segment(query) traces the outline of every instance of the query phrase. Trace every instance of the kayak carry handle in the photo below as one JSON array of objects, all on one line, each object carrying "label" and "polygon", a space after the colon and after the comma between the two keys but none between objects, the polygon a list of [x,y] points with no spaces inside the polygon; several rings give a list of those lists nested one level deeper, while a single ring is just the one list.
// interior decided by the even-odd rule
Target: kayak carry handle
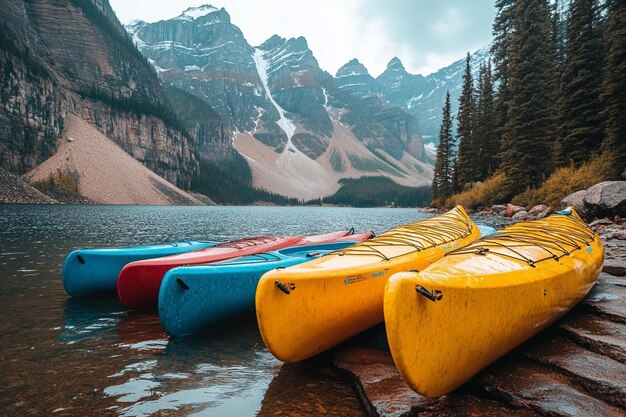
[{"label": "kayak carry handle", "polygon": [[443,294],[440,290],[436,290],[433,292],[428,291],[426,288],[418,284],[417,286],[416,284],[416,291],[421,295],[427,298],[431,301],[435,302],[440,300],[443,298]]},{"label": "kayak carry handle", "polygon": [[349,229],[349,235],[354,235],[355,231],[354,227],[351,227],[350,231]]},{"label": "kayak carry handle", "polygon": [[179,275],[177,278],[176,276],[176,281],[178,285],[186,291],[190,289],[190,288],[183,280]]},{"label": "kayak carry handle", "polygon": [[320,252],[309,252],[311,253],[307,253],[306,256],[307,258],[311,258],[320,256]]},{"label": "kayak carry handle", "polygon": [[281,281],[276,280],[274,284],[278,289],[287,295],[289,295],[291,291],[290,290],[289,288],[280,282]]},{"label": "kayak carry handle", "polygon": [[82,255],[79,254],[78,253],[76,257],[80,264],[85,264],[86,262]]}]

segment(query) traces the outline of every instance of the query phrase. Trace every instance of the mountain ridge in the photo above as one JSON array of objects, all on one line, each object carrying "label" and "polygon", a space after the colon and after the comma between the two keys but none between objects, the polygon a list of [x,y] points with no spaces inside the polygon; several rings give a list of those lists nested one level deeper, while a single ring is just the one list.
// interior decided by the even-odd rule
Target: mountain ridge
[{"label": "mountain ridge", "polygon": [[174,18],[151,23],[133,21],[125,26],[136,45],[154,67],[163,83],[194,94],[216,110],[224,122],[225,135],[233,138],[233,149],[243,155],[252,168],[253,184],[262,189],[292,197],[306,199],[322,197],[334,193],[339,187],[339,180],[345,176],[386,175],[401,184],[429,184],[432,174],[414,116],[377,98],[365,100],[340,91],[333,76],[320,68],[304,37],[284,38],[275,34],[256,47],[247,42],[240,28],[234,25],[225,9],[205,8],[208,12],[191,19]]}]

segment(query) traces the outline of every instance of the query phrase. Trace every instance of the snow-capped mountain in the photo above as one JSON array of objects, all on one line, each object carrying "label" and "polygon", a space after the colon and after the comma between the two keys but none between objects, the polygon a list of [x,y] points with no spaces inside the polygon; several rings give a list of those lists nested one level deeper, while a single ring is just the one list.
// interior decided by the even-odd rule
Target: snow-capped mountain
[{"label": "snow-capped mountain", "polygon": [[376,80],[370,75],[366,67],[355,58],[350,61],[339,69],[336,74],[335,79],[337,85],[341,90],[360,97],[367,97],[373,95],[379,95],[381,92]]},{"label": "snow-capped mountain", "polygon": [[254,185],[280,194],[302,198],[315,198],[331,194],[339,188],[338,180],[345,177],[360,177],[366,175],[386,175],[401,184],[414,186],[430,183],[433,168],[428,164],[415,117],[375,96],[362,98],[341,90],[332,76],[319,68],[318,63],[303,37],[287,39],[274,35],[256,48],[249,45],[240,29],[232,23],[226,10],[206,5],[188,9],[173,19],[152,23],[133,21],[126,27],[137,46],[154,67],[165,84],[177,87],[200,98],[216,110],[223,122],[226,134],[232,137],[232,146],[245,157],[252,169]]},{"label": "snow-capped mountain", "polygon": [[[442,118],[442,108],[444,104],[446,91],[450,91],[453,117],[457,115],[459,103],[458,99],[461,93],[463,80],[462,79],[465,68],[465,57],[423,78],[423,81],[409,98],[404,97],[400,100],[392,100],[393,96],[386,95],[390,103],[400,107],[415,115],[418,119],[423,137],[425,142],[430,142],[438,144],[438,135]],[[471,54],[471,65],[473,76],[476,83],[480,65],[490,59],[490,44]]]},{"label": "snow-capped mountain", "polygon": [[[452,102],[452,111],[454,116],[458,111],[458,99],[461,92],[462,80],[465,64],[464,58],[427,76],[408,74],[399,58],[393,58],[388,64],[386,70],[376,79],[370,78],[366,68],[355,59],[346,64],[337,72],[336,79],[338,87],[342,90],[361,97],[376,95],[383,97],[390,105],[399,107],[412,114],[417,118],[424,143],[437,143],[446,91],[450,91]],[[489,58],[489,45],[471,54],[472,70],[476,79],[480,64],[486,62]]]}]

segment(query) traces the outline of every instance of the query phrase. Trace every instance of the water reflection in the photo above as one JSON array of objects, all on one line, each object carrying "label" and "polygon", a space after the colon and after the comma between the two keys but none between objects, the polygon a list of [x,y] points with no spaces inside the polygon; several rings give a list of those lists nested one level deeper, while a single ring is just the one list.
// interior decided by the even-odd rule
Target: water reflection
[{"label": "water reflection", "polygon": [[91,297],[89,298],[68,298],[65,302],[63,320],[64,318],[64,324],[59,338],[68,344],[73,344],[91,338],[103,338],[102,332],[113,331],[117,328],[118,323],[129,313],[117,299],[113,297]]},{"label": "water reflection", "polygon": [[[254,317],[249,317],[206,333],[198,337],[176,340],[168,339],[154,314],[127,315],[119,324],[120,347],[134,352],[135,363],[110,376],[113,384],[104,389],[105,394],[115,397],[118,403],[134,403],[119,410],[122,415],[145,416],[158,411],[171,410],[185,411],[185,413],[207,413],[213,416],[254,415],[259,409],[265,391],[280,364],[262,345]],[[156,361],[147,358],[158,357]]]}]

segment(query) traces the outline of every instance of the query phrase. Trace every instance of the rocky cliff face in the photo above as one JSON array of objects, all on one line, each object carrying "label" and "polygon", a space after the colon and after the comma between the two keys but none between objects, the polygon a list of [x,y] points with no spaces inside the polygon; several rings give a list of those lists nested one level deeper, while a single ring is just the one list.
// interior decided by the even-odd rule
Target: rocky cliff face
[{"label": "rocky cliff face", "polygon": [[[234,138],[235,149],[245,156],[252,169],[255,185],[278,193],[304,198],[330,194],[338,188],[337,180],[343,176],[388,175],[399,182],[414,184],[430,182],[430,170],[424,162],[424,150],[415,118],[401,109],[392,107],[378,97],[371,99],[352,95],[340,89],[331,75],[322,70],[303,37],[287,39],[274,35],[256,48],[248,44],[239,28],[232,24],[227,11],[206,5],[186,10],[176,18],[150,24],[138,20],[126,26],[137,46],[153,65],[163,82],[193,94],[215,109],[224,122],[223,129],[227,137]],[[353,141],[357,142],[359,150],[354,150]]]},{"label": "rocky cliff face", "polygon": [[414,75],[407,72],[399,58],[396,57],[390,60],[385,70],[376,80],[380,88],[385,99],[391,104],[407,109],[406,103],[415,95],[415,92],[422,90],[427,82],[422,75]]},{"label": "rocky cliff face", "polygon": [[[254,120],[258,115],[258,108],[270,108],[261,83],[252,57],[254,50],[246,41],[238,27],[230,23],[230,17],[224,9],[218,9],[210,6],[189,9],[179,16],[173,19],[149,24],[141,21],[133,21],[127,28],[139,50],[148,58],[165,84],[170,84],[202,98],[212,106],[222,118],[229,129],[251,130],[255,125]],[[278,119],[277,113],[270,113],[269,118]]]},{"label": "rocky cliff face", "polygon": [[374,95],[381,95],[380,87],[374,78],[369,73],[366,67],[355,58],[348,62],[337,71],[335,78],[336,83],[338,88],[348,93],[362,98]]},{"label": "rocky cliff face", "polygon": [[168,180],[187,188],[197,167],[194,154],[196,144],[183,130],[172,111],[154,70],[136,49],[119,23],[106,0],[33,0],[26,2],[18,0],[7,0],[3,5],[3,12],[0,16],[0,68],[3,76],[0,80],[1,105],[0,110],[0,158],[3,166],[16,173],[24,173],[52,155],[56,150],[56,140],[63,131],[68,112],[73,113],[96,126],[131,155]]}]

